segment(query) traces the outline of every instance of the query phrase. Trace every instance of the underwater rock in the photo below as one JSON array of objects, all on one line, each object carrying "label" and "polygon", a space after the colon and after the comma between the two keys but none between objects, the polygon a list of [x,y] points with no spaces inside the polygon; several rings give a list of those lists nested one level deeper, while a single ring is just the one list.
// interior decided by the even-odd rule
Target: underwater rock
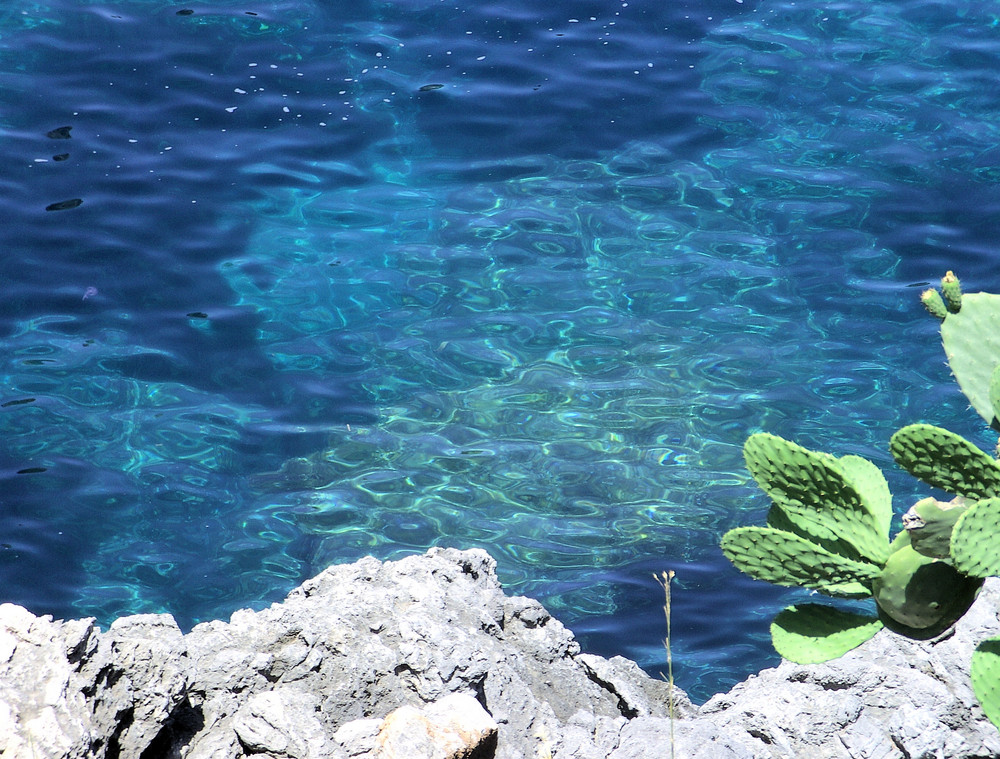
[{"label": "underwater rock", "polygon": [[327,569],[266,610],[234,612],[229,622],[205,622],[184,636],[169,615],[122,617],[103,633],[89,619],[58,623],[10,604],[0,605],[0,756],[99,758],[114,756],[331,758],[412,756],[520,759],[542,755],[580,759],[662,759],[674,744],[675,755],[708,759],[943,756],[958,758],[1000,754],[1000,734],[980,711],[968,681],[968,664],[976,642],[999,631],[1000,582],[988,581],[976,603],[951,632],[929,641],[914,641],[883,632],[843,658],[820,665],[783,664],[752,677],[697,709],[676,689],[674,727],[668,717],[669,686],[620,656],[609,659],[582,653],[572,634],[535,600],[504,595],[492,557],[480,550],[435,549],[391,563],[368,559]]}]

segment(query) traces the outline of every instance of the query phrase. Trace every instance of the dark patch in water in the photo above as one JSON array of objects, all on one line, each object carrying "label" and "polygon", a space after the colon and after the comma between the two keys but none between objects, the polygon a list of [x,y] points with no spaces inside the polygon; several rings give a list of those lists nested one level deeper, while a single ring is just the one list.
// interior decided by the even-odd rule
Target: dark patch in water
[{"label": "dark patch in water", "polygon": [[37,400],[33,397],[29,397],[31,398],[26,398],[13,400],[2,403],[0,407],[6,407],[25,404],[31,403]]},{"label": "dark patch in water", "polygon": [[62,154],[58,154],[53,156],[53,161],[64,161],[68,159],[70,154],[68,153],[64,153]]},{"label": "dark patch in water", "polygon": [[47,471],[47,467],[29,467],[17,471],[17,474],[28,474],[41,473]]},{"label": "dark patch in water", "polygon": [[71,134],[72,126],[64,126],[52,130],[46,133],[46,137],[53,139],[71,139]]},{"label": "dark patch in water", "polygon": [[48,205],[45,209],[47,211],[57,211],[71,209],[80,206],[84,201],[78,197],[73,199],[65,200]]},{"label": "dark patch in water", "polygon": [[445,86],[442,84],[438,84],[434,83],[432,84],[427,84],[420,87],[418,91],[423,92],[431,91],[443,88]]}]

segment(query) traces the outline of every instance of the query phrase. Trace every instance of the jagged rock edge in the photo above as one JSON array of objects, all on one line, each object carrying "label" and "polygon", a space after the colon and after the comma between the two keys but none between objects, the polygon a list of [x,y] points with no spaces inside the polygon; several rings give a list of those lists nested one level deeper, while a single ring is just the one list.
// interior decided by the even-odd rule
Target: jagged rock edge
[{"label": "jagged rock edge", "polygon": [[[402,706],[427,707],[452,694],[469,694],[498,725],[494,757],[516,759],[548,754],[583,759],[636,759],[669,755],[668,684],[645,675],[633,662],[581,653],[570,632],[533,600],[503,595],[492,558],[480,550],[433,549],[426,554],[386,563],[371,559],[327,569],[291,592],[284,602],[259,612],[239,611],[227,622],[206,623],[183,635],[168,615],[124,617],[102,633],[88,619],[57,623],[8,604],[0,606],[0,757],[14,759],[38,756],[84,759],[122,756],[181,759],[246,755],[232,725],[238,709],[256,694],[280,693],[282,708],[271,757],[378,757],[373,746],[343,745],[332,737],[344,725],[382,720]],[[723,759],[942,755],[959,759],[1000,754],[1000,735],[982,713],[968,683],[968,660],[979,639],[999,634],[1000,581],[990,579],[973,608],[950,635],[919,643],[884,632],[840,660],[806,667],[787,662],[755,675],[700,707],[691,706],[681,690],[673,734],[677,755]],[[279,747],[283,731],[295,736],[308,715],[313,738]],[[369,672],[332,669],[338,658],[349,666],[354,654]],[[337,690],[344,678],[357,687],[349,699]],[[299,702],[304,694],[321,706],[311,713]]]}]

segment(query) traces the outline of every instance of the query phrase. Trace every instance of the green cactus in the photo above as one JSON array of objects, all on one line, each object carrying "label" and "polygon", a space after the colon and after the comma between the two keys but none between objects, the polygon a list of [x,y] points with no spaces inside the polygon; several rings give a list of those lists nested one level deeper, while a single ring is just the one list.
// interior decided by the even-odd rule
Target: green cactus
[{"label": "green cactus", "polygon": [[956,569],[970,576],[981,578],[1000,575],[1000,498],[991,498],[976,502],[958,519],[953,529],[951,540],[951,557]]},{"label": "green cactus", "polygon": [[934,316],[943,321],[948,316],[949,312],[943,299],[938,291],[934,289],[928,289],[921,293],[921,300],[926,309]]},{"label": "green cactus", "polygon": [[981,642],[973,653],[970,666],[970,677],[973,689],[988,719],[1000,729],[1000,638],[992,638]]},{"label": "green cactus", "polygon": [[801,586],[825,592],[845,583],[859,583],[867,588],[879,574],[881,568],[871,563],[858,561],[836,554],[801,536],[769,527],[751,527],[734,528],[724,535],[721,542],[722,551],[737,568],[754,578],[780,585]]},{"label": "green cactus", "polygon": [[932,558],[945,559],[950,558],[950,542],[953,528],[958,519],[968,508],[968,504],[963,497],[959,496],[948,502],[942,502],[930,497],[923,499],[912,506],[902,517],[904,528],[914,550],[921,554]]},{"label": "green cactus", "polygon": [[962,295],[960,283],[958,279],[950,269],[941,280],[941,288],[948,311],[952,313],[959,313],[962,307]]},{"label": "green cactus", "polygon": [[916,630],[945,627],[951,624],[966,611],[974,597],[974,591],[982,582],[965,576],[947,562],[922,555],[909,546],[903,546],[889,557],[880,575],[873,583],[873,594],[880,610],[899,625]]},{"label": "green cactus", "polygon": [[[987,574],[1000,574],[1000,553],[988,550],[1000,530],[1000,497],[970,505],[963,496],[978,498],[1000,490],[1000,465],[959,436],[931,425],[911,425],[895,434],[890,450],[909,471],[934,485],[961,494],[950,503],[927,498],[914,505],[904,517],[904,528],[890,544],[888,534],[892,498],[881,472],[871,463],[857,456],[837,457],[809,450],[774,435],[752,434],[743,449],[752,476],[773,499],[766,527],[743,527],[729,531],[720,542],[724,553],[736,567],[755,578],[781,585],[798,585],[833,596],[874,597],[882,625],[912,638],[927,638],[946,628],[967,611]],[[782,618],[772,632],[780,637],[774,644],[816,662],[855,638],[847,630],[868,624],[813,609]],[[826,647],[811,639],[823,636],[809,632],[810,624],[826,630],[844,623],[844,637]]]},{"label": "green cactus", "polygon": [[813,452],[774,435],[760,433],[750,436],[744,446],[744,457],[752,476],[794,527],[794,532],[821,545],[853,558],[881,565],[888,554],[888,534],[891,515],[891,499],[884,478],[875,466],[858,457],[835,458],[829,454]]},{"label": "green cactus", "polygon": [[[758,434],[747,439],[743,452],[752,475],[773,500],[766,527],[743,527],[728,531],[721,541],[722,550],[735,566],[753,577],[777,584],[805,586],[831,596],[870,597],[873,582],[880,576],[882,564],[889,555],[889,524],[891,517],[891,495],[882,473],[871,463],[857,456],[837,457],[809,450],[774,435]],[[874,617],[860,617],[829,607],[811,604],[783,611],[772,627],[772,637],[779,652],[796,661],[823,661],[840,655],[873,636],[884,624]]]},{"label": "green cactus", "polygon": [[820,604],[805,604],[789,607],[777,615],[771,626],[772,641],[778,653],[784,658],[800,664],[818,663],[839,657],[873,637],[883,626],[882,622],[874,617],[856,614]]},{"label": "green cactus", "polygon": [[986,293],[961,295],[961,309],[956,313],[949,313],[941,325],[941,337],[950,367],[961,389],[977,412],[991,425],[1000,414],[991,400],[990,390],[995,372],[1000,364],[1000,296]]},{"label": "green cactus", "polygon": [[[777,504],[773,504],[767,515],[767,526],[782,531],[795,534],[813,542],[832,553],[844,556],[856,556],[856,550],[844,541],[828,541],[816,540],[805,534],[790,520],[782,509]],[[830,596],[846,598],[861,598],[870,597],[871,593],[869,585],[854,581],[842,583],[830,583],[825,585],[822,592]]]},{"label": "green cactus", "polygon": [[[836,658],[867,640],[883,627],[916,640],[939,635],[967,611],[987,576],[1000,575],[1000,463],[955,433],[923,423],[901,428],[892,438],[889,449],[898,464],[925,483],[956,495],[950,503],[928,497],[915,503],[903,517],[904,528],[890,544],[891,496],[883,474],[871,463],[856,456],[837,457],[809,450],[771,434],[755,434],[747,440],[743,453],[752,476],[773,501],[765,527],[735,528],[722,537],[722,550],[737,568],[756,578],[782,585],[799,585],[833,596],[874,597],[878,618],[815,604],[792,606],[777,615],[770,629],[774,646],[785,659],[805,664]],[[993,426],[1000,430],[1000,296],[982,293],[963,296],[958,279],[949,271],[942,280],[942,295],[932,289],[920,295],[922,302],[941,323],[942,340],[952,371],[973,407]],[[971,675],[974,689],[988,717],[1000,728],[1000,637],[982,643],[973,656]]]},{"label": "green cactus", "polygon": [[902,428],[893,435],[890,442],[890,450],[897,463],[917,478],[934,487],[969,498],[978,499],[1000,496],[1000,463],[955,433],[927,424],[915,424]]},{"label": "green cactus", "polygon": [[988,388],[988,398],[994,418],[993,424],[996,425],[996,420],[1000,418],[1000,363],[991,373],[990,382]]}]

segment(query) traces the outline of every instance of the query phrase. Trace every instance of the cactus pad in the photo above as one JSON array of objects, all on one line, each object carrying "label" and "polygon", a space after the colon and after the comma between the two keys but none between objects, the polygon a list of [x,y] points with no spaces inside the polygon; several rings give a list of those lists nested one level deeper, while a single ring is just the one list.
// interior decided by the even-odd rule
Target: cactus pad
[{"label": "cactus pad", "polygon": [[972,655],[970,670],[970,677],[973,689],[986,715],[995,726],[1000,730],[1000,638],[992,638],[981,642]]},{"label": "cactus pad", "polygon": [[877,618],[852,613],[821,604],[805,604],[789,607],[777,615],[771,626],[772,641],[777,652],[785,659],[800,664],[818,663],[839,657],[873,637],[884,626]]},{"label": "cactus pad", "polygon": [[974,503],[957,521],[952,533],[951,548],[951,556],[956,568],[969,576],[983,578],[990,576],[1000,575],[1000,498],[991,498]]},{"label": "cactus pad", "polygon": [[890,526],[893,514],[892,507],[892,498],[887,481],[879,468],[871,462],[859,456],[845,455],[835,461],[861,497],[868,511],[874,516],[883,540],[888,540]]},{"label": "cactus pad", "polygon": [[891,437],[890,450],[897,463],[913,475],[928,484],[954,494],[976,499],[1000,496],[1000,463],[960,436],[941,428],[925,424],[914,424],[900,429]]},{"label": "cactus pad", "polygon": [[912,547],[920,554],[933,558],[950,559],[950,541],[953,528],[958,519],[968,508],[968,504],[963,497],[959,496],[949,502],[942,502],[932,498],[921,499],[903,515],[902,520],[905,529],[909,536]]},{"label": "cactus pad", "polygon": [[874,465],[860,464],[858,457],[849,457],[846,465],[830,455],[811,451],[774,435],[759,433],[749,437],[744,446],[744,454],[748,468],[757,482],[796,527],[795,533],[819,542],[842,541],[849,545],[855,558],[882,564],[888,553],[889,500],[884,497],[889,492],[879,471],[877,476],[872,472]]},{"label": "cactus pad", "polygon": [[1000,417],[1000,363],[992,373],[988,390],[989,400],[994,416],[994,421]]},{"label": "cactus pad", "polygon": [[[798,535],[835,554],[843,556],[857,554],[852,546],[841,541],[824,541],[814,539],[802,533],[797,527],[776,504],[772,504],[767,520],[767,526],[780,530]],[[866,598],[871,596],[870,587],[857,582],[850,582],[841,584],[831,584],[823,587],[823,593],[832,596],[844,598]]]},{"label": "cactus pad", "polygon": [[990,425],[993,421],[995,413],[991,404],[989,390],[991,378],[1000,361],[1000,295],[984,293],[965,294],[961,299],[961,310],[957,313],[950,313],[941,324],[942,341],[950,367],[961,389],[973,407]]},{"label": "cactus pad", "polygon": [[911,547],[905,546],[892,553],[885,565],[881,574],[873,583],[873,595],[881,610],[893,620],[901,625],[918,630],[930,628],[949,623],[965,612],[972,598],[967,592],[974,581],[963,575],[948,563],[919,554]]},{"label": "cactus pad", "polygon": [[752,526],[733,529],[724,535],[720,544],[724,554],[740,570],[757,579],[780,585],[802,586],[826,592],[828,587],[857,582],[867,586],[880,575],[880,568],[870,563],[856,561],[831,552],[798,535],[767,527]]}]

